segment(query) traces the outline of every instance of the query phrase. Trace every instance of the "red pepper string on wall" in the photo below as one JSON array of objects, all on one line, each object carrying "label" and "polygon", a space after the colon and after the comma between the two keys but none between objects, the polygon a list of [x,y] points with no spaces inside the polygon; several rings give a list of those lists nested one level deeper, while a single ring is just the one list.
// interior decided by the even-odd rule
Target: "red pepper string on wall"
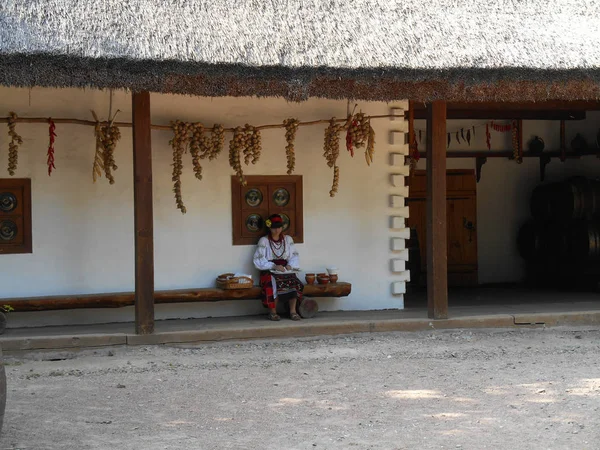
[{"label": "red pepper string on wall", "polygon": [[414,157],[415,162],[418,162],[420,159],[420,154],[417,142],[416,143],[416,139],[415,141],[414,150],[413,158]]},{"label": "red pepper string on wall", "polygon": [[47,158],[48,174],[50,177],[52,170],[56,168],[54,162],[55,161],[54,156],[54,144],[56,135],[55,132],[55,125],[51,118],[48,119],[49,125],[49,145],[47,153]]},{"label": "red pepper string on wall", "polygon": [[[476,128],[485,126],[486,134],[486,143],[488,150],[491,150],[491,135],[490,131],[493,130],[497,132],[504,133],[510,132],[513,128],[512,123],[504,124],[499,124],[493,121],[490,121],[477,126],[473,125],[466,128],[460,128],[456,130],[447,131],[447,148],[450,148],[453,134],[455,139],[458,144],[466,142],[470,147],[471,143],[471,139],[476,136]],[[415,134],[418,130],[419,142],[421,142],[421,135],[423,130],[419,130],[415,129]]]},{"label": "red pepper string on wall", "polygon": [[418,161],[419,161],[420,157],[420,152],[419,154],[417,139],[416,135],[413,135],[413,142],[411,146],[409,148],[409,173],[412,175],[416,169]]},{"label": "red pepper string on wall", "polygon": [[496,131],[499,132],[507,132],[511,131],[512,127],[511,124],[502,125],[498,124],[496,124],[493,120],[491,123],[492,128]]}]

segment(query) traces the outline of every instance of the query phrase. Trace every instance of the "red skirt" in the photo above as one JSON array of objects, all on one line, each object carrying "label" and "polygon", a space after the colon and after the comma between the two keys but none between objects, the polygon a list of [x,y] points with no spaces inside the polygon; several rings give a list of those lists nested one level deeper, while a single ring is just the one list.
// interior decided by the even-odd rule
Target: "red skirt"
[{"label": "red skirt", "polygon": [[280,274],[272,273],[269,271],[261,271],[260,278],[260,285],[262,289],[262,302],[264,307],[273,309],[275,307],[274,288],[272,284],[273,278],[275,281],[277,293],[283,292],[285,293],[295,291],[298,301],[301,301],[304,286],[295,274]]}]

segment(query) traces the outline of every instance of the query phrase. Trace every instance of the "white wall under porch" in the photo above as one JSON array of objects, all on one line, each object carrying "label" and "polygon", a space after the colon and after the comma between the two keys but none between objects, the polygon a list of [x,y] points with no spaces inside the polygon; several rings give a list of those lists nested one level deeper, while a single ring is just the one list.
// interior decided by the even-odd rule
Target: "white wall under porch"
[{"label": "white wall under porch", "polygon": [[[45,161],[48,142],[48,127],[40,124],[17,124],[17,131],[24,137],[16,177],[32,178],[33,255],[0,255],[1,298],[86,293],[132,291],[134,286],[132,145],[131,129],[121,128],[122,138],[116,149],[116,184],[111,186],[104,177],[93,184],[91,168],[95,149],[93,127],[57,125],[56,171],[48,178]],[[367,168],[361,152],[352,159],[342,147],[339,161],[341,177],[339,194],[333,199],[328,195],[333,175],[322,155],[324,125],[300,128],[296,140],[296,173],[304,176],[304,217],[305,243],[299,245],[302,268],[312,272],[321,271],[330,265],[338,266],[341,280],[353,283],[351,296],[343,299],[319,299],[322,310],[351,310],[403,308],[403,297],[392,295],[390,286],[395,279],[390,270],[390,214],[389,195],[395,193],[390,185],[389,133],[394,127],[389,119],[373,120],[376,137],[375,163]],[[171,172],[172,152],[168,144],[171,132],[153,131],[155,270],[156,290],[213,286],[215,275],[228,271],[253,271],[251,264],[252,246],[232,246],[230,175],[226,148],[216,161],[204,163],[204,179],[200,182],[193,177],[190,154],[184,155],[183,198],[189,213],[183,215],[176,209],[172,191]],[[346,102],[314,99],[303,103],[289,103],[281,99],[232,98],[216,99],[152,94],[151,101],[153,123],[166,124],[175,119],[232,125],[278,123],[291,116],[306,120],[346,116]],[[105,119],[108,111],[109,92],[93,90],[0,88],[0,116],[14,110],[19,116],[66,117],[91,118],[90,108]],[[133,320],[133,308],[12,313],[9,323],[10,327]],[[156,319],[239,315],[263,312],[260,302],[239,301],[208,304],[156,305]],[[284,130],[263,130],[263,154],[257,166],[244,167],[248,175],[286,174]],[[131,117],[131,94],[115,91],[112,108],[121,110],[117,120],[129,121]],[[388,114],[391,106],[406,106],[406,102],[393,103],[358,103],[366,114]],[[6,132],[0,135],[0,161],[6,165],[8,140]]]}]

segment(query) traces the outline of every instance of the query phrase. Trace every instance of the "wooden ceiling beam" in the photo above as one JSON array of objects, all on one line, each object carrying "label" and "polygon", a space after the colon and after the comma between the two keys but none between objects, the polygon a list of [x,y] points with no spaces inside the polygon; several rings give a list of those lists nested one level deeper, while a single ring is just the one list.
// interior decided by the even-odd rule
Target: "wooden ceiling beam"
[{"label": "wooden ceiling beam", "polygon": [[[447,114],[447,120],[458,120],[462,119],[475,120],[479,119],[484,120],[519,120],[584,120],[586,117],[586,112],[581,110],[523,110],[517,109],[513,110],[507,109],[502,110],[490,109],[448,109]],[[426,110],[422,109],[414,109],[414,120],[422,120],[426,119]]]},{"label": "wooden ceiling beam", "polygon": [[[544,101],[540,102],[448,102],[447,119],[509,119],[538,120],[581,120],[586,117],[585,112],[600,110],[600,101]],[[415,119],[426,119],[426,109],[424,104],[420,102],[411,102],[415,112]]]}]

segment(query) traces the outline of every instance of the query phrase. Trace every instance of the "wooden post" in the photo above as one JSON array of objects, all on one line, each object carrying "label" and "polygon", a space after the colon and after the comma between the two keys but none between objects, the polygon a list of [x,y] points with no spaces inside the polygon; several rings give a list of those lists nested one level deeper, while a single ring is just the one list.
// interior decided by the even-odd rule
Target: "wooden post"
[{"label": "wooden post", "polygon": [[137,334],[150,334],[154,332],[154,276],[153,231],[152,165],[151,144],[151,138],[150,95],[148,91],[132,93],[132,116],[134,183],[134,217],[135,239],[135,326]]},{"label": "wooden post", "polygon": [[427,161],[426,165],[427,181],[427,231],[426,235],[427,251],[427,283],[428,317],[435,319],[447,319],[448,312],[447,263],[446,173],[446,101],[435,101],[427,105]]}]

